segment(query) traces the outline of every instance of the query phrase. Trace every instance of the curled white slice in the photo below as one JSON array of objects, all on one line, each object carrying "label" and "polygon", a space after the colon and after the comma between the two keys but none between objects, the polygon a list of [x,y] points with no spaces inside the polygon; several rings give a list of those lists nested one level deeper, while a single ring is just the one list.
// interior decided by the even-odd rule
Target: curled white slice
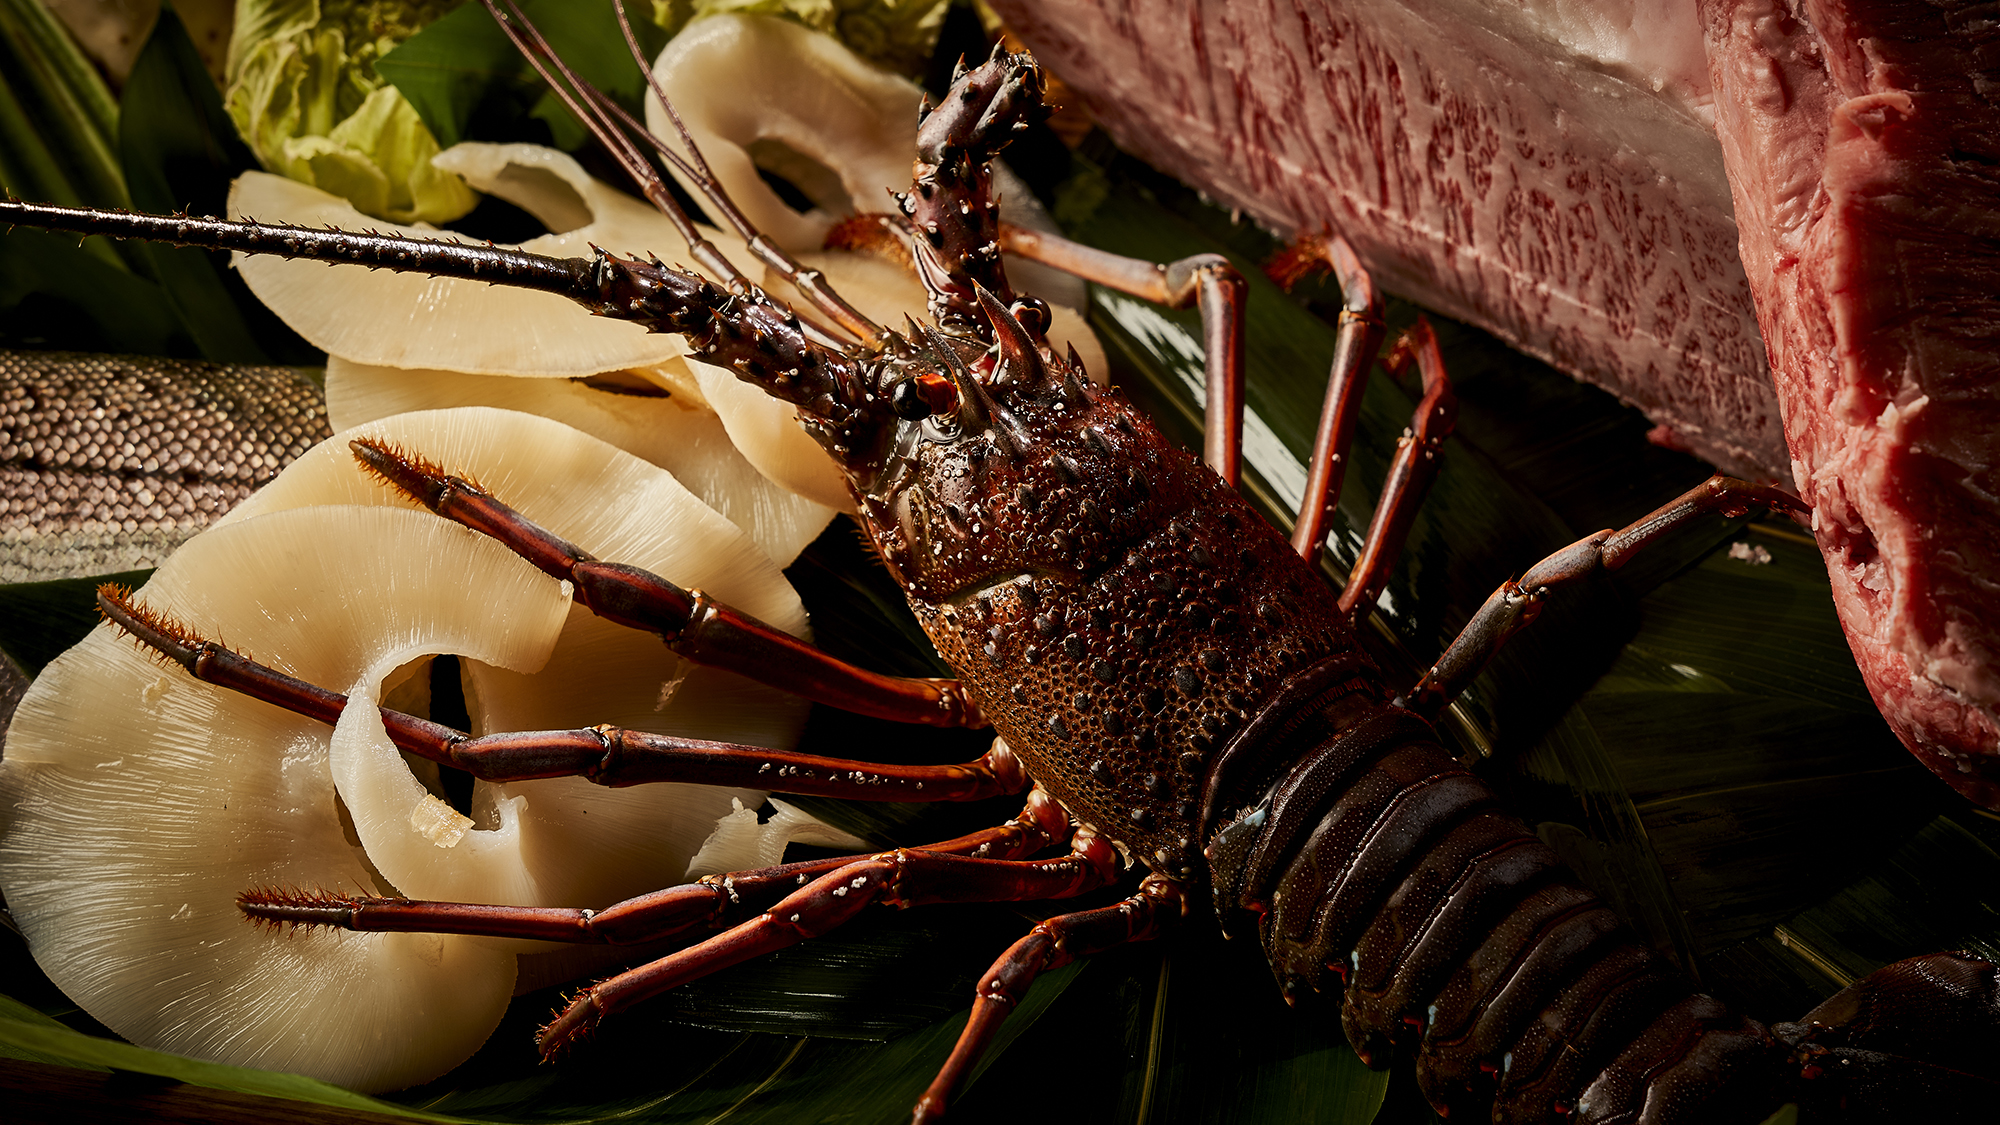
[{"label": "curled white slice", "polygon": [[[915,147],[915,121],[921,90],[905,80],[874,69],[830,37],[772,17],[721,15],[694,22],[674,38],[656,60],[653,71],[714,173],[754,228],[789,250],[818,250],[834,222],[854,212],[890,210],[889,190],[909,190]],[[757,173],[759,165],[786,178],[818,205],[804,214],[793,210]],[[676,134],[657,99],[648,99],[646,124],[655,135],[672,138]]]},{"label": "curled white slice", "polygon": [[[650,204],[589,175],[574,158],[559,150],[535,144],[467,142],[452,147],[432,160],[437,167],[460,175],[474,188],[525,209],[553,233],[521,243],[524,250],[559,257],[589,257],[594,247],[622,255],[655,254],[667,262],[687,263],[687,245],[669,220]],[[698,223],[700,233],[742,273],[753,278],[760,265],[741,238]]]},{"label": "curled white slice", "polygon": [[[773,482],[738,451],[724,425],[696,387],[696,379],[681,358],[667,361],[674,390],[663,394],[616,393],[571,380],[532,380],[431,370],[401,370],[367,365],[330,356],[326,372],[328,414],[334,429],[340,430],[406,412],[478,405],[533,414],[563,422],[669,471],[695,495],[745,532],[772,560],[787,566],[831,521],[835,510]],[[824,464],[826,457],[813,444],[809,450]],[[809,442],[794,424],[787,428]]]},{"label": "curled white slice", "polygon": [[[723,188],[756,229],[794,253],[819,252],[833,223],[852,214],[894,210],[890,193],[911,190],[921,89],[906,80],[878,70],[832,38],[790,22],[765,16],[720,14],[697,20],[672,40],[655,62],[654,73]],[[1058,305],[1081,308],[1087,297],[1081,280],[1009,254],[1005,259],[1013,287]],[[1053,233],[1060,232],[1028,187],[1001,163],[995,163],[993,188],[1004,222]],[[765,181],[759,170],[784,178],[816,203],[809,212],[796,212]],[[647,127],[663,138],[677,135],[657,99],[648,99]],[[836,287],[859,305],[862,298],[845,290],[848,278],[838,267],[827,270]]]},{"label": "curled white slice", "polygon": [[756,387],[740,380],[728,369],[688,359],[687,363],[733,444],[761,475],[796,495],[830,509],[851,513],[856,509],[844,476],[824,449],[803,429],[791,404],[771,398]]},{"label": "curled white slice", "polygon": [[[409,507],[351,462],[348,433],[320,447],[167,563],[140,596],[142,602],[299,677],[351,695],[336,731],[162,666],[106,626],[44,670],[17,713],[0,773],[0,882],[38,960],[73,1000],[134,1041],[205,1058],[300,1072],[369,1090],[411,1085],[448,1070],[485,1040],[511,994],[520,943],[415,935],[261,931],[239,917],[235,895],[262,886],[548,905],[597,906],[685,879],[696,858],[727,870],[763,864],[789,837],[830,838],[783,816],[746,830],[735,810],[762,800],[759,792],[677,785],[605,790],[576,778],[476,787],[469,818],[437,800],[385,738],[372,702],[411,660],[442,651],[462,654],[477,730],[569,728],[600,722],[779,747],[792,745],[805,706],[767,688],[677,661],[651,636],[613,629],[569,605],[565,589],[493,540]],[[747,539],[657,469],[552,421],[489,409],[400,417],[361,431],[478,476],[563,536],[711,590],[784,629],[803,631],[803,612],[773,565]]]},{"label": "curled white slice", "polygon": [[[283,933],[251,925],[235,908],[236,895],[255,887],[387,893],[344,832],[329,768],[327,727],[166,668],[107,625],[49,665],[28,691],[11,727],[0,771],[0,886],[40,965],[66,994],[115,1031],[143,1045],[230,1063],[295,1071],[366,1089],[396,1088],[435,1077],[478,1048],[503,1014],[516,977],[513,954],[470,938],[305,930]],[[277,514],[199,536],[168,560],[139,594],[140,600],[306,679],[343,688],[398,640],[412,636],[491,661],[533,668],[552,646],[568,605],[560,586],[489,540],[421,513],[385,509],[321,508]]]},{"label": "curled white slice", "polygon": [[[237,267],[254,293],[295,331],[321,350],[387,366],[434,367],[523,376],[574,376],[655,363],[683,352],[677,337],[649,333],[638,325],[594,317],[577,304],[557,295],[472,281],[256,255],[237,257]],[[474,240],[448,232],[395,226],[365,217],[340,198],[280,177],[253,172],[240,177],[230,192],[229,216],[312,227],[383,231],[469,243]]]},{"label": "curled white slice", "polygon": [[[327,352],[372,364],[534,377],[571,377],[658,363],[686,351],[678,336],[650,333],[638,325],[595,316],[557,295],[463,280],[257,255],[238,255],[235,264],[255,294],[303,337]],[[622,255],[656,253],[668,261],[685,261],[685,245],[670,223],[652,207],[589,177],[571,157],[555,150],[529,145],[463,144],[436,157],[436,165],[464,175],[472,185],[524,208],[555,232],[528,240],[520,249],[556,257],[589,258],[592,245]],[[377,230],[472,244],[475,239],[423,225],[402,227],[368,217],[337,196],[267,173],[247,173],[231,187],[229,217],[352,230]],[[712,232],[711,241],[749,265],[740,240]]]},{"label": "curled white slice", "polygon": [[[599,558],[643,567],[688,588],[698,588],[782,630],[804,634],[804,610],[774,563],[734,526],[701,504],[669,474],[557,421],[484,407],[403,414],[351,429],[319,445],[222,521],[226,524],[267,511],[314,504],[409,504],[356,467],[346,443],[365,436],[408,450],[480,483],[510,506]],[[682,880],[691,855],[737,798],[755,806],[762,793],[665,784],[610,790],[576,778],[475,786],[474,808],[491,810],[492,828],[522,833],[518,872],[496,861],[486,876],[467,876],[451,852],[481,853],[482,841],[439,848],[440,827],[416,820],[423,804],[396,772],[378,723],[354,734],[355,785],[396,786],[403,795],[377,815],[355,811],[356,826],[376,866],[408,895],[536,905],[598,905]],[[478,732],[612,725],[751,745],[785,747],[795,742],[808,706],[790,695],[675,657],[653,635],[614,626],[575,606],[546,668],[532,677],[468,660],[465,675],[470,714]],[[504,802],[526,796],[526,806],[510,814]]]}]

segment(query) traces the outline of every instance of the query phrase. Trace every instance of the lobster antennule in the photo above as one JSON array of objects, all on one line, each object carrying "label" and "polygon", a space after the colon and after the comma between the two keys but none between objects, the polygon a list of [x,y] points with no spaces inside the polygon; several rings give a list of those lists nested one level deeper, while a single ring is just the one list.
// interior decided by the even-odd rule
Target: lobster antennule
[{"label": "lobster antennule", "polygon": [[269,255],[473,280],[552,293],[580,304],[595,315],[635,322],[652,331],[684,335],[707,360],[730,367],[776,396],[811,410],[815,402],[862,399],[856,364],[845,355],[815,341],[791,310],[752,286],[741,294],[728,292],[694,272],[597,251],[591,258],[559,258],[515,249],[381,233],[365,233],[254,222],[96,210],[0,199],[0,223]]}]

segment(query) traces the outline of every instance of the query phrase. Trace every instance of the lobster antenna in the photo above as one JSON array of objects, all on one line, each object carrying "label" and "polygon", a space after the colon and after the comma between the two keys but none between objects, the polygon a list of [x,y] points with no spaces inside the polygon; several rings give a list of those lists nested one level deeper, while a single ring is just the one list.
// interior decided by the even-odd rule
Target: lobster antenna
[{"label": "lobster antenna", "polygon": [[[630,135],[642,136],[685,173],[686,162],[659,143],[606,95],[568,67],[514,0],[505,0],[512,15],[502,13],[494,0],[482,1],[515,47],[539,73],[551,89],[637,183],[643,195],[674,223],[694,259],[736,295],[746,295],[757,287],[699,231],[642,151],[631,142]],[[825,347],[849,353],[853,343],[809,318],[801,318],[808,339]],[[870,336],[845,323],[841,324],[856,338],[870,341]],[[793,263],[793,273],[803,272]]]},{"label": "lobster antenna", "polygon": [[514,0],[505,0],[508,10],[504,13],[495,0],[482,0],[492,17],[523,57],[532,65],[562,102],[633,179],[643,195],[672,222],[698,263],[735,293],[747,293],[752,283],[701,234],[685,211],[673,197],[662,178],[633,143],[602,110],[608,99],[574,72],[560,58]]},{"label": "lobster antenna", "polygon": [[688,179],[737,233],[745,239],[752,254],[765,264],[781,272],[816,307],[864,343],[871,354],[880,354],[888,345],[891,333],[854,307],[827,282],[821,272],[804,267],[748,221],[713,174],[699,148],[645,57],[621,1],[612,4],[631,56],[680,137],[688,156],[682,156],[614,104],[609,110],[637,135],[646,139],[672,166]]}]

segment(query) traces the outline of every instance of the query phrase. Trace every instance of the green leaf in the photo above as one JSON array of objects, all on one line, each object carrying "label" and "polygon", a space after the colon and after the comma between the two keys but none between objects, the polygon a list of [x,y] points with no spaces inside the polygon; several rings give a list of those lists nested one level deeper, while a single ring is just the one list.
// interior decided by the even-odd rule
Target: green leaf
[{"label": "green leaf", "polygon": [[814,624],[816,645],[837,657],[885,674],[908,676],[949,676],[952,671],[939,659],[896,584],[852,519],[842,514],[786,569],[786,577],[805,601]]},{"label": "green leaf", "polygon": [[[0,1026],[19,1024],[31,1028],[59,1029],[67,1030],[61,1022],[30,1006],[8,996],[0,995]],[[0,1042],[0,1057],[12,1058],[61,1066],[79,1066],[77,1061],[59,1052],[49,1052],[7,1042]],[[83,1064],[79,1069],[90,1069],[109,1072],[110,1068],[106,1066]]]},{"label": "green leaf", "polygon": [[88,239],[81,247],[74,238],[21,227],[0,233],[0,343],[13,347],[117,352],[192,358],[201,355],[174,302],[159,284],[128,271],[101,239]]},{"label": "green leaf", "polygon": [[77,1032],[31,1012],[22,1012],[19,1003],[0,997],[0,1055],[92,1070],[113,1070],[160,1076],[189,1084],[425,1120],[453,1120],[360,1095],[304,1076],[200,1061]]},{"label": "green leaf", "polygon": [[716,1029],[887,1041],[960,1013],[974,991],[978,974],[1032,925],[1003,905],[933,907],[918,911],[866,915],[830,934],[676,989],[659,1000],[661,1014],[692,1025]]},{"label": "green leaf", "polygon": [[118,114],[107,87],[46,6],[33,0],[0,0],[0,143],[0,181],[11,194],[73,205],[120,207],[129,205],[112,145]]},{"label": "green leaf", "polygon": [[140,570],[80,579],[67,579],[0,586],[0,650],[30,675],[38,674],[44,665],[82,639],[100,621],[95,593],[98,586],[107,583],[137,588],[150,578],[152,570]]},{"label": "green leaf", "polygon": [[[103,80],[39,0],[0,0],[0,189],[11,196],[75,206],[125,207],[130,205],[114,150],[117,117],[115,104]],[[90,238],[82,243],[86,254],[118,272],[128,270],[137,248],[124,249],[104,238]]]},{"label": "green leaf", "polygon": [[[560,148],[573,150],[588,142],[589,134],[552,96],[481,5],[469,4],[445,16],[379,59],[376,71],[401,91],[443,148],[466,140],[476,118],[480,121],[482,139],[530,139],[520,132],[529,118],[543,123]],[[574,72],[640,117],[645,78],[635,66],[608,4],[580,4],[559,0],[528,0],[522,8],[556,53]],[[649,60],[664,44],[663,34],[647,19],[634,18],[633,27]]]},{"label": "green leaf", "polygon": [[[256,167],[254,158],[236,137],[211,78],[177,16],[166,7],[128,77],[121,104],[119,146],[133,207],[157,214],[185,212],[218,216],[224,214],[228,185],[236,173]],[[272,359],[255,335],[243,308],[255,305],[226,264],[226,256],[193,248],[146,243],[143,249],[153,272],[203,357],[217,362],[266,363]]]},{"label": "green leaf", "polygon": [[[554,1067],[534,1065],[531,1030],[546,1017],[555,996],[538,993],[521,998],[483,1052],[443,1080],[389,1096],[413,1108],[477,1119],[528,1122],[639,1120],[654,1122],[750,1122],[889,1121],[903,1119],[950,1052],[964,1021],[964,1013],[944,1017],[884,1043],[713,1030],[671,1022],[660,1008],[640,1008],[607,1025],[591,1044]],[[997,1036],[992,1056],[1003,1057],[1014,1040],[1037,1029],[1037,1022],[1087,967],[1076,964],[1045,975]],[[980,1085],[976,1070],[968,1106],[992,1095]]]}]

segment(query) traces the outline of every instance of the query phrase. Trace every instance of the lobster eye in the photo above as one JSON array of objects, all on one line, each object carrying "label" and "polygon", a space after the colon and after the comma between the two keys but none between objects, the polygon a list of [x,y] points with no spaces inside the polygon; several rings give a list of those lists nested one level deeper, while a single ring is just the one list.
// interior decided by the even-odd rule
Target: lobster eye
[{"label": "lobster eye", "polygon": [[915,379],[908,379],[895,384],[890,393],[890,403],[892,411],[900,418],[910,421],[917,421],[929,416],[931,409],[917,388]]},{"label": "lobster eye", "polygon": [[901,418],[914,421],[935,415],[953,413],[958,407],[957,391],[948,378],[937,372],[925,372],[896,384],[890,392],[890,407]]},{"label": "lobster eye", "polygon": [[1042,299],[1031,296],[1021,296],[1008,309],[1028,332],[1036,336],[1046,336],[1052,320],[1052,316],[1048,305]]}]

